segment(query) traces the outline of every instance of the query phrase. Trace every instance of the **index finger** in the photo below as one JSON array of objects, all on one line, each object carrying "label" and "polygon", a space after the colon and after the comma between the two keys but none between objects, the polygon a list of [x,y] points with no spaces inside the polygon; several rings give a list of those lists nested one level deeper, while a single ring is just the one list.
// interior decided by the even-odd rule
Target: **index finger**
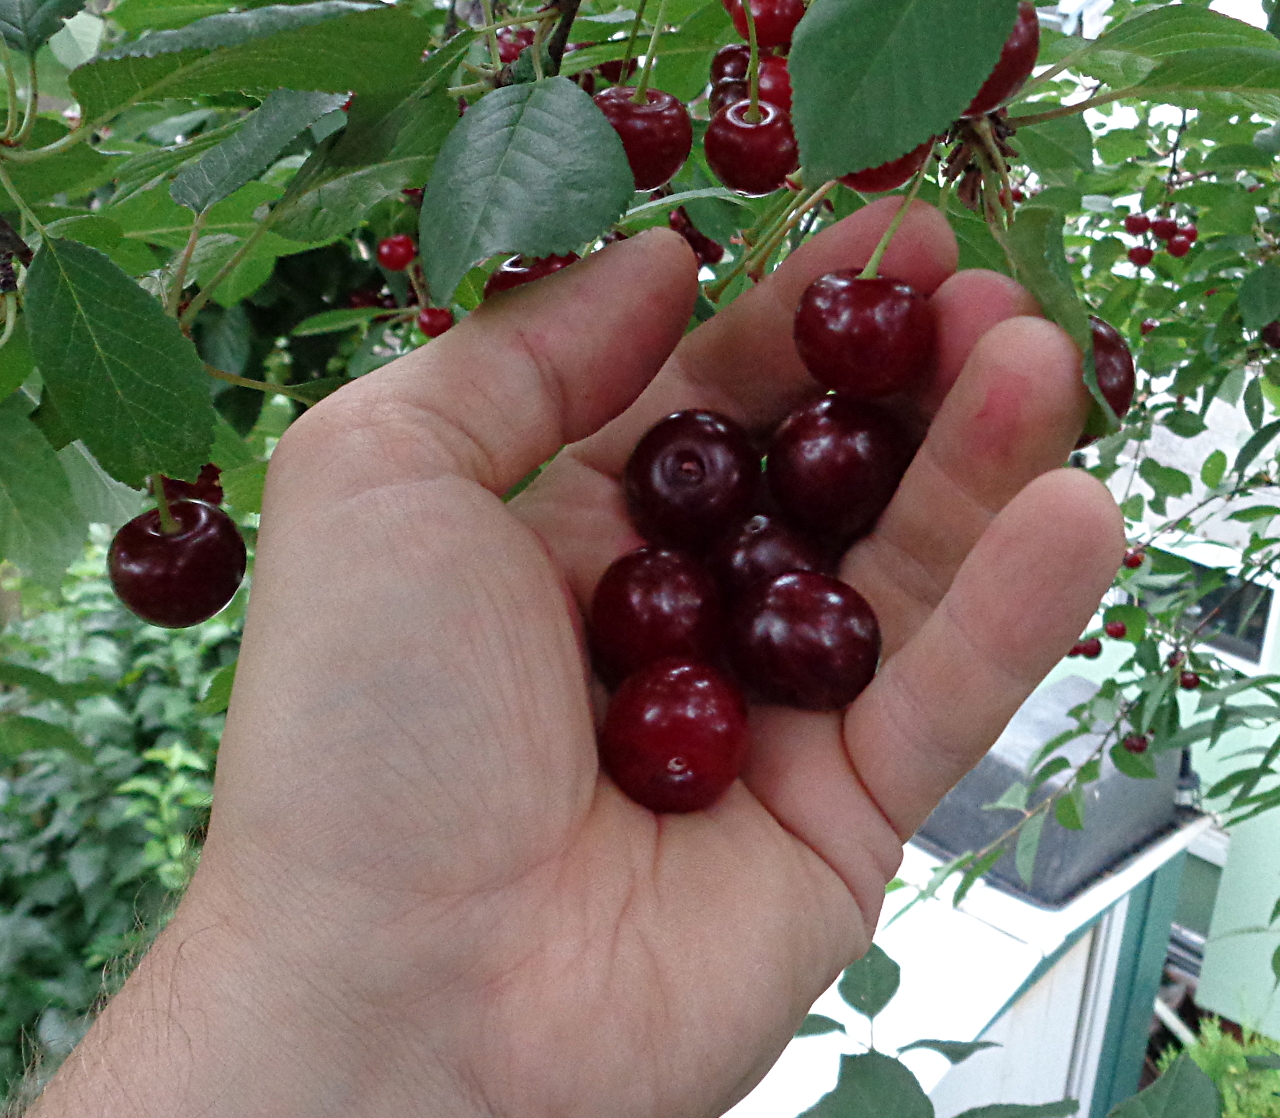
[{"label": "index finger", "polygon": [[[900,197],[889,197],[870,204],[802,245],[760,283],[736,299],[730,306],[684,338],[662,370],[630,408],[598,432],[570,449],[576,458],[605,474],[618,475],[639,438],[662,417],[685,408],[708,408],[729,416],[750,429],[768,426],[820,390],[800,360],[792,340],[792,320],[802,293],[817,276],[842,268],[860,268],[867,262],[901,204]],[[929,296],[957,270],[958,254],[956,239],[944,216],[931,205],[913,203],[886,252],[880,272]]]}]

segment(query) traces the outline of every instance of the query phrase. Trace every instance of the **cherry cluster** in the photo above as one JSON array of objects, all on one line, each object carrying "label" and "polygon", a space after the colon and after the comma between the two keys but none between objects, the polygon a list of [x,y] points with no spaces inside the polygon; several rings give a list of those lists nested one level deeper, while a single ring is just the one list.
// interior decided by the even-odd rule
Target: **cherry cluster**
[{"label": "cherry cluster", "polygon": [[712,805],[738,775],[746,750],[746,697],[820,712],[840,710],[855,699],[875,675],[880,652],[878,619],[862,595],[834,576],[840,555],[872,529],[892,498],[915,452],[915,440],[883,402],[917,387],[933,359],[935,326],[930,304],[905,284],[846,271],[823,275],[806,290],[796,311],[793,334],[798,353],[817,382],[834,391],[799,407],[758,440],[726,416],[693,409],[661,419],[639,442],[625,468],[623,482],[628,512],[645,545],[617,559],[603,574],[592,599],[588,625],[594,668],[614,693],[600,736],[601,765],[633,800],[658,812],[688,812]]},{"label": "cherry cluster", "polygon": [[155,497],[167,507],[167,519],[156,507],[127,522],[115,535],[108,553],[108,572],[115,593],[126,607],[148,623],[167,628],[182,628],[207,620],[227,605],[242,582],[246,567],[246,546],[234,521],[219,507],[223,498],[219,468],[206,464],[194,484],[161,477]]},{"label": "cherry cluster", "polygon": [[[1175,258],[1185,257],[1200,235],[1197,228],[1191,221],[1180,225],[1173,217],[1160,217],[1152,218],[1142,213],[1131,213],[1124,218],[1124,229],[1132,236],[1148,236],[1156,242],[1163,242],[1168,253]],[[1157,250],[1149,243],[1130,248],[1127,255],[1130,262],[1138,267],[1149,266],[1155,256]]]},{"label": "cherry cluster", "polygon": [[[1095,636],[1076,642],[1067,654],[1071,657],[1082,656],[1089,659],[1100,658],[1103,648],[1100,638]],[[1125,623],[1120,621],[1111,621],[1104,624],[1104,631],[1107,637],[1118,640],[1124,640],[1127,635],[1127,627]]]}]

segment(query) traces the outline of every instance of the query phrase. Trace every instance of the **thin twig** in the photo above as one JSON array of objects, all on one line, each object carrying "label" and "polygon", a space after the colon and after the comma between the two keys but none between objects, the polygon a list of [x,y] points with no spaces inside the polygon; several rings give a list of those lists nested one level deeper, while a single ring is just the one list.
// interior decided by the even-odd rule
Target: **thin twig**
[{"label": "thin twig", "polygon": [[303,390],[287,385],[283,385],[249,379],[228,373],[205,363],[205,372],[212,377],[233,385],[254,389],[268,394],[276,393],[312,406],[315,401]]},{"label": "thin twig", "polygon": [[560,7],[560,19],[547,45],[547,52],[550,62],[550,74],[555,75],[559,74],[568,39],[582,0],[562,0]]}]

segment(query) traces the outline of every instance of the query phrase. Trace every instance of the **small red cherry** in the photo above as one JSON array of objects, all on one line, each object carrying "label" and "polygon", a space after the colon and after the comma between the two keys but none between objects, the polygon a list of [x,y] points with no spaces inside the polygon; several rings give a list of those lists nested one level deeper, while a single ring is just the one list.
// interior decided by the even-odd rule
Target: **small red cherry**
[{"label": "small red cherry", "polygon": [[1146,215],[1141,213],[1131,213],[1124,218],[1124,227],[1127,233],[1137,236],[1145,234],[1150,230],[1151,224],[1150,218]]},{"label": "small red cherry", "polygon": [[1154,250],[1146,246],[1136,246],[1129,249],[1127,255],[1128,260],[1137,267],[1144,267],[1149,265],[1154,258]]},{"label": "small red cherry", "polygon": [[639,670],[622,684],[609,706],[599,741],[600,766],[630,799],[655,812],[675,814],[709,808],[738,778],[746,754],[748,735],[745,703],[738,689],[711,666],[692,660],[666,659]]},{"label": "small red cherry", "polygon": [[935,326],[932,306],[910,286],[883,277],[863,280],[855,269],[832,272],[813,282],[801,297],[794,319],[793,336],[801,359],[815,380],[851,400],[870,400],[906,391],[918,384],[927,371],[934,352]]},{"label": "small red cherry", "polygon": [[1147,319],[1142,321],[1140,328],[1140,333],[1144,336],[1152,332],[1157,327],[1158,323],[1152,319]]},{"label": "small red cherry", "polygon": [[1176,258],[1181,258],[1186,256],[1189,252],[1192,246],[1192,242],[1180,235],[1175,235],[1168,240],[1166,248],[1170,255]]},{"label": "small red cherry", "polygon": [[486,282],[483,293],[485,299],[559,271],[581,258],[575,253],[530,259],[519,256],[510,257],[491,273]]},{"label": "small red cherry", "polygon": [[705,132],[704,149],[708,165],[726,187],[747,196],[763,196],[781,188],[790,174],[799,167],[799,153],[788,112],[762,100],[758,106],[759,120],[753,121],[749,118],[750,102],[744,100],[720,109],[710,121]]},{"label": "small red cherry", "polygon": [[1033,71],[1038,57],[1040,38],[1040,28],[1035,6],[1030,0],[1020,0],[1015,24],[992,71],[961,117],[970,118],[983,116],[997,108],[1015,95],[1022,87]]},{"label": "small red cherry", "polygon": [[[1112,326],[1096,316],[1090,316],[1095,368],[1099,389],[1119,419],[1123,419],[1132,404],[1136,381],[1136,372],[1131,352],[1122,335]],[[1096,436],[1085,434],[1076,443],[1077,450],[1096,441]]]},{"label": "small red cherry", "polygon": [[862,193],[876,193],[895,189],[912,179],[927,159],[933,148],[934,142],[931,138],[900,158],[885,164],[843,176],[838,181]]},{"label": "small red cherry", "polygon": [[348,304],[352,309],[377,307],[381,305],[381,288],[366,288],[350,292],[348,299]]},{"label": "small red cherry", "polygon": [[761,100],[769,102],[789,114],[792,107],[792,90],[786,58],[779,56],[766,56],[761,58],[758,74],[758,95]]},{"label": "small red cherry", "polygon": [[526,27],[518,28],[503,28],[497,32],[500,61],[504,64],[510,64],[516,62],[522,52],[534,43],[535,33],[534,28]]},{"label": "small red cherry", "polygon": [[1104,627],[1107,636],[1114,639],[1124,639],[1127,634],[1127,627],[1125,623],[1120,621],[1106,622]]},{"label": "small red cherry", "polygon": [[407,203],[419,208],[421,207],[424,192],[424,188],[404,188],[401,192],[404,198]]},{"label": "small red cherry", "polygon": [[1123,566],[1129,569],[1137,569],[1141,567],[1145,558],[1145,552],[1140,549],[1133,549],[1126,551],[1123,560]]},{"label": "small red cherry", "polygon": [[1026,194],[1022,189],[1014,187],[1011,196],[1014,203],[1020,203],[1026,200]]},{"label": "small red cherry", "polygon": [[767,515],[755,515],[725,537],[710,556],[709,564],[720,585],[729,599],[736,600],[756,587],[781,575],[795,571],[830,573],[831,562],[817,546],[789,528],[778,519]]},{"label": "small red cherry", "polygon": [[1189,222],[1178,226],[1177,235],[1182,237],[1191,243],[1195,243],[1198,239],[1198,229],[1194,223]]},{"label": "small red cherry", "polygon": [[413,238],[407,234],[398,234],[379,241],[377,249],[377,258],[380,265],[389,271],[402,271],[417,257],[417,247]]},{"label": "small red cherry", "polygon": [[749,71],[750,47],[745,43],[733,43],[720,48],[713,57],[709,71],[709,79],[712,84],[727,79],[746,80]]},{"label": "small red cherry", "polygon": [[1099,638],[1090,638],[1080,642],[1081,655],[1086,658],[1093,659],[1100,657],[1102,650],[1102,645]]},{"label": "small red cherry", "polygon": [[714,266],[722,260],[725,251],[723,246],[697,229],[683,206],[669,213],[669,227],[682,235],[693,250],[698,260],[700,266]]},{"label": "small red cherry", "polygon": [[434,338],[439,336],[455,325],[452,311],[445,308],[427,307],[420,310],[417,317],[417,324],[420,331],[428,338]]},{"label": "small red cherry", "polygon": [[[604,79],[616,85],[624,80],[622,60],[618,59],[602,63],[597,69]],[[627,66],[625,78],[629,79],[636,71],[638,67],[638,62],[637,58],[632,58]]]},{"label": "small red cherry", "polygon": [[1134,733],[1129,735],[1124,738],[1121,744],[1125,751],[1135,755],[1140,755],[1146,752],[1149,746],[1149,740],[1146,735]]},{"label": "small red cherry", "polygon": [[219,505],[223,502],[224,494],[220,481],[221,468],[211,463],[203,466],[195,482],[187,482],[166,477],[163,478],[165,494],[170,501],[186,499],[204,501],[213,505]]},{"label": "small red cherry", "polygon": [[1182,664],[1185,658],[1185,654],[1180,650],[1171,651],[1165,660],[1168,667],[1175,668]]},{"label": "small red cherry", "polygon": [[1079,657],[1082,653],[1082,649],[1081,642],[1075,642],[1067,654],[1068,657]]},{"label": "small red cherry", "polygon": [[708,113],[713,117],[722,110],[741,101],[749,101],[749,83],[744,79],[736,79],[730,78],[713,83],[708,101]]},{"label": "small red cherry", "polygon": [[1269,348],[1280,349],[1280,320],[1267,324],[1262,330],[1260,335],[1262,340]]},{"label": "small red cherry", "polygon": [[[751,12],[755,26],[757,45],[762,48],[776,47],[790,42],[796,26],[804,15],[805,7],[803,0],[751,0]],[[739,35],[745,40],[749,40],[749,30],[742,0],[723,0]]]},{"label": "small red cherry", "polygon": [[1178,224],[1174,218],[1154,218],[1150,224],[1150,231],[1157,239],[1166,241],[1178,233]]},{"label": "small red cherry", "polygon": [[1179,683],[1181,688],[1187,690],[1198,689],[1201,683],[1201,678],[1197,673],[1189,671],[1185,671],[1180,674]]},{"label": "small red cherry", "polygon": [[683,103],[669,93],[650,87],[646,90],[644,103],[638,104],[633,99],[636,90],[627,86],[614,86],[595,95],[593,99],[620,137],[638,190],[652,190],[668,182],[683,165],[691,150],[693,137],[691,120]]}]

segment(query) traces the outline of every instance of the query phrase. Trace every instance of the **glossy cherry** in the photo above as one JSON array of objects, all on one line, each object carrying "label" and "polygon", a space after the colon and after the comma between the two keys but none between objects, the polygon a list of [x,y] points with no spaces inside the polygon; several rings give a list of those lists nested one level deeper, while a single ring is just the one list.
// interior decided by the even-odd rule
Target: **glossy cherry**
[{"label": "glossy cherry", "polygon": [[380,241],[377,248],[377,258],[380,265],[389,271],[402,271],[417,257],[417,246],[413,238],[407,234],[397,234]]},{"label": "glossy cherry", "polygon": [[[789,43],[796,27],[805,12],[804,0],[751,0],[751,13],[755,26],[757,43],[760,48],[770,48]],[[739,35],[745,40],[749,40],[749,30],[742,0],[723,0]]]},{"label": "glossy cherry", "polygon": [[733,43],[720,48],[713,57],[709,70],[709,79],[712,84],[727,79],[746,80],[749,71],[750,47],[745,43]]},{"label": "glossy cherry", "polygon": [[867,686],[875,674],[880,652],[880,634],[874,611],[856,590],[835,578],[812,572],[786,573],[750,592],[733,614],[729,630],[730,657],[740,676],[763,700],[814,710],[838,710],[853,701]]},{"label": "glossy cherry", "polygon": [[1039,53],[1040,29],[1035,6],[1030,0],[1020,0],[1016,21],[994,68],[962,116],[968,118],[983,116],[999,107],[1015,95],[1022,87],[1033,71]]},{"label": "glossy cherry", "polygon": [[1198,239],[1199,234],[1198,229],[1193,223],[1189,222],[1178,226],[1176,235],[1184,238],[1191,243],[1195,243]]},{"label": "glossy cherry", "polygon": [[1145,559],[1145,552],[1140,549],[1131,549],[1126,552],[1122,561],[1125,568],[1130,569],[1137,569],[1141,567]]},{"label": "glossy cherry", "polygon": [[1129,249],[1127,253],[1128,260],[1137,267],[1144,267],[1150,265],[1155,256],[1155,252],[1152,248],[1145,246],[1136,246]]},{"label": "glossy cherry", "polygon": [[[789,114],[792,103],[792,91],[786,58],[767,55],[761,57],[758,75],[758,98],[774,105]],[[742,75],[713,80],[709,103],[710,114],[714,116],[721,109],[750,98],[750,87],[744,70]]]},{"label": "glossy cherry", "polygon": [[536,280],[558,271],[581,259],[575,252],[563,255],[529,259],[519,256],[510,257],[490,274],[484,286],[484,299],[494,295]]},{"label": "glossy cherry", "polygon": [[1126,216],[1123,223],[1127,233],[1137,236],[1145,234],[1149,231],[1151,224],[1150,218],[1146,215],[1141,213],[1133,213]]},{"label": "glossy cherry", "polygon": [[1280,349],[1280,319],[1270,323],[1263,327],[1260,336],[1264,344],[1273,349]]},{"label": "glossy cherry", "polygon": [[663,185],[682,167],[691,150],[693,137],[691,120],[683,103],[669,93],[651,87],[646,90],[644,103],[637,103],[632,99],[636,91],[630,86],[614,86],[595,95],[593,99],[620,137],[638,190],[651,190]]},{"label": "glossy cherry", "polygon": [[454,319],[452,311],[446,308],[426,307],[420,310],[417,316],[417,324],[420,331],[428,338],[434,338],[440,336],[454,325]]},{"label": "glossy cherry", "polygon": [[520,27],[516,28],[503,28],[497,32],[497,37],[500,61],[504,64],[510,64],[516,62],[522,52],[534,43],[535,31],[530,27]]},{"label": "glossy cherry", "polygon": [[1149,747],[1149,740],[1146,735],[1134,733],[1126,736],[1121,743],[1124,750],[1131,754],[1140,755],[1146,752]]},{"label": "glossy cherry", "polygon": [[599,754],[602,768],[628,797],[642,806],[659,813],[681,813],[709,808],[728,790],[741,771],[748,743],[746,707],[739,689],[713,667],[697,661],[677,658],[658,661],[627,678],[611,701],[599,739]]},{"label": "glossy cherry", "polygon": [[773,516],[759,514],[750,518],[738,529],[729,533],[709,556],[709,566],[729,600],[734,601],[763,583],[767,583],[782,574],[798,571],[830,573],[833,562],[823,550]]},{"label": "glossy cherry", "polygon": [[799,529],[841,548],[868,532],[890,501],[912,457],[912,448],[905,432],[888,413],[872,405],[827,395],[792,412],[776,430],[767,453],[766,482],[783,516]]},{"label": "glossy cherry", "polygon": [[[1090,321],[1098,386],[1118,418],[1123,418],[1131,406],[1135,388],[1136,376],[1132,354],[1122,335],[1112,326],[1096,316],[1090,316]],[[1086,434],[1076,443],[1077,449],[1096,441],[1096,435]]]},{"label": "glossy cherry", "polygon": [[186,499],[203,501],[213,505],[219,505],[223,502],[224,494],[220,481],[221,468],[211,463],[203,466],[195,482],[187,482],[166,477],[163,478],[165,493],[170,501]]},{"label": "glossy cherry", "polygon": [[935,348],[935,321],[931,305],[910,286],[886,278],[860,279],[858,271],[850,269],[826,274],[811,284],[801,297],[794,319],[793,335],[800,357],[809,371],[821,384],[850,399],[870,400],[906,391],[917,385],[926,374]]},{"label": "glossy cherry", "polygon": [[910,180],[925,162],[933,149],[932,138],[898,159],[878,166],[843,176],[839,181],[845,185],[862,193],[877,193],[896,189]]},{"label": "glossy cherry", "polygon": [[723,623],[719,591],[710,573],[688,554],[648,546],[619,557],[605,572],[593,593],[589,625],[594,664],[607,683],[615,684],[645,665],[670,656],[682,656],[712,662],[716,659]]},{"label": "glossy cherry", "polygon": [[158,510],[151,509],[125,524],[116,534],[108,552],[108,570],[113,589],[125,606],[148,623],[168,628],[182,628],[207,620],[228,604],[243,580],[246,563],[246,548],[234,521],[220,509],[199,500],[171,500],[169,507],[178,529],[172,536],[162,532]]},{"label": "glossy cherry", "polygon": [[760,457],[743,429],[729,418],[708,411],[690,410],[672,414],[658,423],[640,440],[624,468],[623,483],[627,506],[637,530],[651,542],[698,552],[708,550],[729,530],[750,515],[760,482]]},{"label": "glossy cherry", "polygon": [[1180,234],[1176,234],[1167,241],[1166,247],[1170,255],[1179,258],[1185,257],[1189,253],[1192,246],[1192,241],[1184,237]]},{"label": "glossy cherry", "polygon": [[1201,678],[1197,673],[1189,671],[1185,671],[1180,674],[1179,680],[1179,684],[1182,689],[1191,690],[1199,688],[1201,684]]},{"label": "glossy cherry", "polygon": [[[623,69],[623,61],[619,59],[601,63],[597,68],[601,76],[606,80],[617,85],[624,80]],[[626,66],[626,80],[634,75],[638,67],[638,60],[633,57]]]},{"label": "glossy cherry", "polygon": [[1090,659],[1095,659],[1101,656],[1102,650],[1102,645],[1099,638],[1090,638],[1079,643],[1080,655]]},{"label": "glossy cherry", "polygon": [[669,226],[684,237],[696,255],[700,266],[714,266],[722,260],[725,251],[723,246],[697,229],[683,206],[669,213]]},{"label": "glossy cherry", "polygon": [[1104,627],[1107,636],[1113,639],[1124,639],[1127,634],[1127,625],[1121,621],[1112,621],[1106,623]]},{"label": "glossy cherry", "polygon": [[720,181],[731,190],[749,196],[764,196],[782,187],[787,177],[799,167],[799,153],[788,113],[762,99],[758,106],[759,120],[750,120],[750,102],[743,100],[721,109],[711,119],[706,130],[704,142],[707,162]]},{"label": "glossy cherry", "polygon": [[1178,222],[1172,218],[1156,218],[1151,221],[1150,230],[1153,236],[1160,240],[1166,241],[1178,233]]},{"label": "glossy cherry", "polygon": [[1155,329],[1159,324],[1156,320],[1150,319],[1144,319],[1140,325],[1140,333],[1144,337]]}]

